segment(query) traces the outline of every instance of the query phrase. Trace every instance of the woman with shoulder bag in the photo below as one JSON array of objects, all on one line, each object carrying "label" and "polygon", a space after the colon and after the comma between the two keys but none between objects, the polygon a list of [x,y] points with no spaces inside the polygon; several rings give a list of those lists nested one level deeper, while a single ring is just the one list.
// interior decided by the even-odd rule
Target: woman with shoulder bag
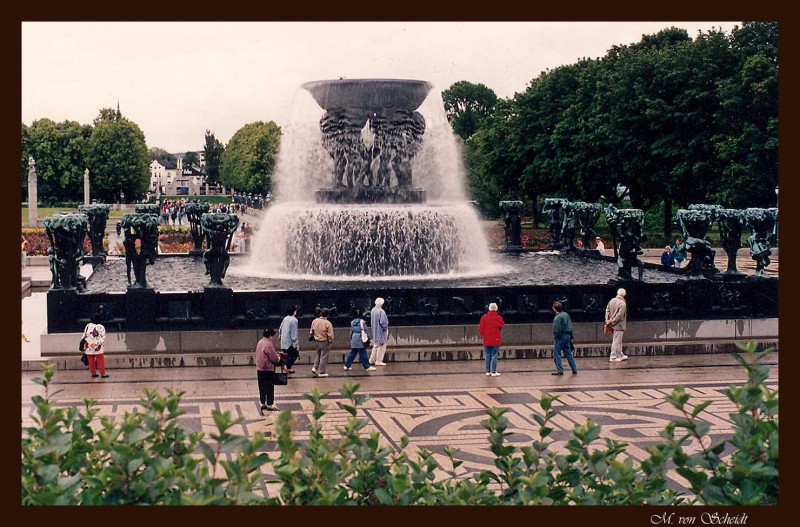
[{"label": "woman with shoulder bag", "polygon": [[275,330],[271,328],[266,328],[263,333],[263,338],[258,342],[255,352],[255,358],[259,390],[260,408],[259,412],[262,416],[264,410],[277,411],[278,407],[274,403],[274,387],[276,383],[275,367],[281,366],[281,371],[285,373],[284,359],[283,355],[276,352],[273,342]]},{"label": "woman with shoulder bag", "polygon": [[366,371],[373,371],[377,369],[369,363],[368,357],[366,352],[366,348],[369,342],[367,326],[362,317],[363,313],[362,309],[356,308],[353,313],[355,317],[351,322],[351,349],[346,359],[343,370],[350,371],[356,355],[359,355],[359,360]]},{"label": "woman with shoulder bag", "polygon": [[101,323],[102,318],[99,313],[94,313],[91,317],[90,322],[85,328],[83,337],[86,339],[87,347],[85,351],[88,361],[89,370],[92,378],[102,377],[107,379],[109,376],[106,372],[104,358],[104,343],[106,335],[106,331],[104,327]]}]

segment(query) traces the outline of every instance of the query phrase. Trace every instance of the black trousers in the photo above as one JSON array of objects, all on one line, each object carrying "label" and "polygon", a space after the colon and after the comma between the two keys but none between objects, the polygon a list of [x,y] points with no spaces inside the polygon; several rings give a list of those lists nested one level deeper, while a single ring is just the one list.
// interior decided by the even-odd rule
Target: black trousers
[{"label": "black trousers", "polygon": [[259,389],[260,400],[261,404],[274,405],[274,393],[273,372],[257,370],[257,377]]}]

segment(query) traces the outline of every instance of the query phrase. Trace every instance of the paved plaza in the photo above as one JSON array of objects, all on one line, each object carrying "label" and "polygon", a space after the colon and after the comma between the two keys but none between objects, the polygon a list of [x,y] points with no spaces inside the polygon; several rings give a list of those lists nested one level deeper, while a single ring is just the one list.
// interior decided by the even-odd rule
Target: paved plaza
[{"label": "paved plaza", "polygon": [[[457,473],[463,478],[478,470],[494,468],[486,431],[480,424],[490,407],[508,407],[509,442],[521,447],[538,437],[538,426],[531,416],[542,413],[538,403],[543,394],[559,395],[558,416],[553,420],[555,448],[562,448],[576,425],[584,425],[588,417],[602,426],[602,436],[630,443],[625,454],[639,460],[647,456],[646,448],[659,442],[659,433],[677,412],[665,399],[678,384],[684,386],[694,402],[714,401],[702,416],[711,426],[710,436],[716,439],[730,434],[729,414],[734,408],[725,395],[727,386],[744,383],[744,371],[730,355],[633,357],[622,363],[610,363],[604,358],[578,359],[579,375],[551,376],[552,359],[518,359],[499,362],[500,377],[485,377],[482,361],[395,363],[368,374],[357,365],[347,373],[337,363],[331,366],[332,377],[321,379],[311,377],[309,366],[298,367],[288,386],[276,387],[276,405],[293,413],[297,440],[306,439],[312,404],[302,396],[315,388],[332,393],[327,399],[328,412],[323,419],[324,431],[332,436],[350,415],[340,406],[347,401],[337,392],[344,382],[360,383],[359,394],[371,396],[360,406],[359,416],[369,421],[364,433],[378,432],[384,444],[398,450],[402,436],[409,437],[408,453],[427,448],[444,467],[450,467],[443,450],[449,445],[458,448],[457,458],[464,461]],[[55,374],[53,390],[64,390],[55,397],[59,406],[80,405],[85,397],[97,400],[101,415],[115,420],[139,407],[139,398],[145,388],[183,390],[181,423],[189,431],[215,432],[211,410],[228,411],[244,420],[231,431],[249,436],[258,431],[271,436],[274,415],[259,416],[258,392],[254,369],[246,367],[111,370],[109,379],[91,379],[87,371],[62,371]],[[42,388],[31,381],[38,373],[22,372],[22,426],[30,425],[31,396],[42,393]],[[778,377],[778,354],[769,357],[771,369],[768,385],[776,389]],[[277,454],[275,441],[268,441],[264,449],[274,458]],[[272,478],[272,468],[269,463],[263,467],[265,482]],[[670,475],[676,488],[683,484],[679,475]],[[274,495],[278,489],[272,484],[268,491]]]}]

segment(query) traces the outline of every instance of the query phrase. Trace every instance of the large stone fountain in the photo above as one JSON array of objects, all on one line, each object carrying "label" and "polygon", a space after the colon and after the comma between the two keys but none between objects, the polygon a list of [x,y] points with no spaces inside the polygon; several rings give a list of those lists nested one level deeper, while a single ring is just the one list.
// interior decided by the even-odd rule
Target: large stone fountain
[{"label": "large stone fountain", "polygon": [[[469,358],[481,348],[476,325],[489,303],[497,303],[509,329],[504,330],[504,346],[520,346],[507,352],[516,356],[542,356],[552,344],[552,302],[558,300],[568,307],[586,356],[607,350],[607,339],[602,330],[604,305],[622,284],[628,292],[629,316],[646,340],[677,341],[661,347],[685,346],[685,339],[710,320],[720,335],[754,335],[777,320],[777,280],[765,277],[754,280],[683,280],[683,273],[640,262],[641,210],[604,211],[620,242],[613,259],[586,250],[601,209],[598,204],[572,203],[564,199],[545,199],[556,254],[519,251],[490,252],[477,214],[467,200],[460,154],[440,98],[432,95],[432,86],[425,81],[341,79],[304,83],[300,115],[284,128],[274,181],[275,195],[254,238],[251,255],[229,255],[222,250],[236,222],[222,217],[215,232],[206,209],[198,207],[192,223],[195,250],[185,255],[153,255],[158,264],[148,271],[148,289],[127,287],[124,259],[110,257],[95,266],[85,291],[73,284],[79,253],[68,229],[54,230],[53,269],[53,288],[48,294],[48,334],[43,340],[43,353],[69,349],[93,312],[99,311],[110,334],[109,351],[169,352],[173,366],[193,360],[199,363],[232,364],[231,352],[252,350],[265,327],[277,327],[289,307],[299,306],[301,327],[307,328],[320,308],[328,308],[335,327],[348,327],[354,307],[369,311],[376,296],[383,297],[392,326],[389,360]],[[759,228],[750,248],[762,267],[768,266],[770,221],[758,221],[765,213],[752,213],[749,221]],[[507,202],[507,248],[519,248],[520,202]],[[349,331],[338,331],[334,349],[349,349]],[[398,350],[427,346],[435,351],[403,354]],[[584,251],[574,248],[576,235],[584,239]],[[699,248],[705,232],[692,234]],[[189,353],[202,353],[192,360],[184,357]],[[202,251],[204,238],[212,243]]]},{"label": "large stone fountain", "polygon": [[309,82],[303,85],[324,112],[319,120],[318,135],[309,139],[296,155],[307,155],[316,139],[330,158],[305,175],[299,170],[287,177],[306,179],[301,193],[283,191],[276,201],[278,205],[268,210],[254,246],[253,262],[266,263],[271,273],[318,276],[373,276],[450,275],[472,270],[489,260],[478,217],[462,195],[430,196],[423,185],[438,178],[460,177],[455,173],[435,174],[415,158],[426,144],[426,119],[419,110],[433,86],[423,80],[347,79]]}]

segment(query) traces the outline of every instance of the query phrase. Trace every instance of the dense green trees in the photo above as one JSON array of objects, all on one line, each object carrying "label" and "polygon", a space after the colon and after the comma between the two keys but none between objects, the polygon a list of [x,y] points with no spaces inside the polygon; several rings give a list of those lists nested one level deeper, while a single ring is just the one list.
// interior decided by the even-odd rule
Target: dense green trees
[{"label": "dense green trees", "polygon": [[221,142],[217,140],[213,132],[205,130],[205,140],[204,151],[206,166],[206,175],[208,183],[215,186],[219,180],[219,175],[221,156],[224,151],[224,147]]},{"label": "dense green trees", "polygon": [[[602,59],[586,59],[545,72],[531,81],[526,91],[498,101],[490,115],[480,118],[476,129],[465,138],[469,185],[474,199],[486,213],[496,213],[498,199],[523,198],[534,202],[545,195],[616,204],[627,197],[637,209],[663,208],[665,236],[670,229],[673,206],[685,207],[692,203],[713,202],[729,207],[774,206],[777,180],[778,115],[777,110],[777,23],[751,22],[735,28],[730,35],[715,29],[690,38],[684,29],[669,28],[629,45],[612,47]],[[458,113],[447,112],[455,132],[460,133],[463,124]],[[458,92],[470,83],[461,81],[442,93]]]},{"label": "dense green trees", "polygon": [[121,115],[118,111],[103,109],[97,118],[85,151],[86,162],[91,174],[92,196],[103,202],[113,203],[124,191],[126,201],[142,198],[147,190],[150,178],[148,153],[144,135],[139,126]]},{"label": "dense green trees", "polygon": [[183,159],[183,167],[189,167],[193,165],[199,165],[200,159],[198,153],[194,151],[189,151],[184,154]]},{"label": "dense green trees", "polygon": [[23,200],[27,199],[28,156],[32,156],[36,162],[38,198],[43,203],[74,201],[81,201],[83,196],[83,173],[87,167],[90,171],[92,197],[105,202],[115,202],[123,191],[127,200],[137,199],[143,196],[147,188],[150,176],[148,167],[151,157],[146,145],[144,135],[138,125],[123,117],[118,109],[103,108],[92,125],[82,125],[73,121],[58,123],[46,118],[35,121],[28,127],[23,122],[21,135],[22,157],[21,175]]},{"label": "dense green trees", "polygon": [[177,164],[176,156],[168,152],[164,149],[159,147],[148,148],[148,156],[150,161],[159,160],[166,160],[172,162],[173,164]]},{"label": "dense green trees", "polygon": [[36,162],[37,184],[37,194],[42,203],[72,200],[78,201],[83,196],[83,172],[88,165],[85,156],[85,150],[92,133],[92,127],[72,121],[57,123],[45,118],[33,122],[29,127],[22,123],[22,199],[27,201],[28,157],[32,156]]},{"label": "dense green trees", "polygon": [[460,81],[455,83],[448,89],[442,92],[442,97],[447,117],[455,133],[465,140],[471,136],[477,129],[480,122],[491,114],[497,102],[497,96],[491,89],[482,84],[475,84],[465,81]]},{"label": "dense green trees", "polygon": [[226,187],[245,192],[262,193],[270,192],[272,188],[272,176],[274,169],[281,138],[281,130],[273,121],[265,122],[258,121],[246,125],[237,131],[227,145],[220,159],[220,183]]}]

